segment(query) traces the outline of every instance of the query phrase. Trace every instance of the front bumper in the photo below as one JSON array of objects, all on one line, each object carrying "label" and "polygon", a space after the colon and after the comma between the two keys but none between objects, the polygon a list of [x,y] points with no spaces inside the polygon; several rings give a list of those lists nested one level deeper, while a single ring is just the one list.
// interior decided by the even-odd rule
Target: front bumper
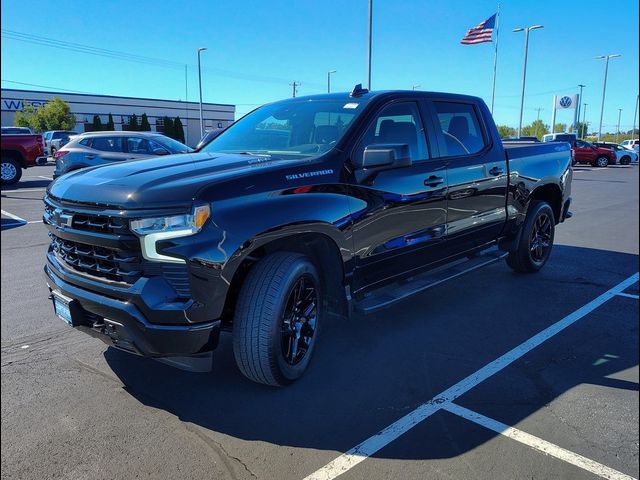
[{"label": "front bumper", "polygon": [[71,300],[70,307],[73,321],[72,326],[102,340],[109,345],[133,353],[153,358],[170,357],[184,357],[198,355],[211,351],[217,347],[221,321],[176,325],[150,323],[137,306],[131,301],[113,298],[77,287],[60,277],[50,265],[45,265],[45,272],[49,288],[52,293],[56,292]]}]

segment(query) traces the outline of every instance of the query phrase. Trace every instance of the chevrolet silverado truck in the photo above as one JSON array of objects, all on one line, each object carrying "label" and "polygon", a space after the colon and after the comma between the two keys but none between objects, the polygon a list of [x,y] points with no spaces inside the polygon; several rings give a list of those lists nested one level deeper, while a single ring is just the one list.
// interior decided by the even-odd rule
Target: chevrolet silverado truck
[{"label": "chevrolet silverado truck", "polygon": [[1,181],[2,185],[9,185],[17,183],[20,179],[22,175],[22,170],[36,165],[38,159],[44,157],[44,150],[43,137],[38,134],[1,134]]},{"label": "chevrolet silverado truck", "polygon": [[408,91],[369,92],[358,85],[352,92],[294,98],[265,105],[244,116],[198,152],[125,162],[73,172],[54,181],[46,191],[44,218],[51,239],[45,270],[55,313],[67,323],[101,339],[113,347],[197,371],[210,369],[221,330],[231,332],[235,360],[241,372],[252,381],[279,386],[297,380],[306,371],[324,322],[329,318],[343,320],[354,312],[371,313],[474,268],[504,258],[515,272],[536,272],[547,263],[553,244],[555,227],[570,216],[572,168],[569,143],[502,143],[488,108],[481,99],[465,95]]}]

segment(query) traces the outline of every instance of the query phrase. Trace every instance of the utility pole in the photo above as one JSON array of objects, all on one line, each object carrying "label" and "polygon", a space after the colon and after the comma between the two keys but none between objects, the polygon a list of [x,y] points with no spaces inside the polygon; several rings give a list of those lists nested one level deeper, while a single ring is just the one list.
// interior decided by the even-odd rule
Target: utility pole
[{"label": "utility pole", "polygon": [[188,123],[189,119],[188,106],[188,78],[187,71],[188,67],[186,63],[185,65],[185,116],[186,128],[187,126],[185,133],[185,142],[188,146],[189,141],[189,137],[188,133],[189,133]]},{"label": "utility pole", "polygon": [[202,95],[201,69],[201,62],[200,60],[201,56],[201,52],[208,49],[205,47],[201,47],[197,49],[198,69],[199,94],[199,105],[200,127],[200,138],[202,138],[204,134],[203,106]]},{"label": "utility pole", "polygon": [[331,70],[327,72],[327,93],[330,93],[331,91],[331,74],[336,73],[336,70]]},{"label": "utility pole", "polygon": [[537,118],[536,127],[535,136],[538,137],[539,128],[539,124],[538,122],[540,119],[540,112],[544,109],[541,107],[539,107],[535,110],[537,110]]},{"label": "utility pole", "polygon": [[297,94],[297,88],[302,84],[299,82],[294,81],[294,82],[289,85],[292,86],[292,97],[295,98]]},{"label": "utility pole", "polygon": [[373,4],[373,0],[369,0],[368,5],[368,80],[367,87],[370,92],[371,90],[371,76],[372,54],[372,26]]},{"label": "utility pole", "polygon": [[585,138],[588,133],[587,128],[586,117],[586,113],[588,104],[584,103],[583,120],[582,125],[583,123],[583,128],[582,137],[580,138]]},{"label": "utility pole", "polygon": [[597,140],[600,141],[601,139],[602,127],[605,99],[607,79],[608,71],[609,59],[622,56],[619,54],[607,54],[609,55],[598,56],[594,58],[599,59],[605,59],[605,69],[603,85],[603,91],[601,107],[600,119],[598,132],[597,136]]},{"label": "utility pole", "polygon": [[421,87],[421,85],[417,84],[419,85],[414,85],[412,86],[412,90],[414,90],[415,92],[416,89]]},{"label": "utility pole", "polygon": [[619,140],[620,128],[620,123],[622,108],[619,108],[618,111],[619,111],[617,127],[616,132],[616,139],[615,143],[617,144]]},{"label": "utility pole", "polygon": [[543,28],[543,25],[534,25],[529,27],[519,28],[513,29],[513,32],[525,31],[524,59],[523,74],[522,85],[521,100],[519,122],[518,131],[517,136],[520,137],[522,130],[522,124],[524,105],[524,99],[526,79],[527,65],[528,50],[529,32],[532,30]]}]

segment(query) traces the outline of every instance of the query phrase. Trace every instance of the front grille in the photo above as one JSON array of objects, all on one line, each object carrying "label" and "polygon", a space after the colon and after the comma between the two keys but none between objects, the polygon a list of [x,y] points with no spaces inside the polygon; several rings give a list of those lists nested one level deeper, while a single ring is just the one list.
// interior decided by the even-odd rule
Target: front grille
[{"label": "front grille", "polygon": [[57,259],[78,272],[103,279],[132,284],[142,276],[143,268],[140,252],[119,250],[91,245],[63,239],[51,234],[53,251]]},{"label": "front grille", "polygon": [[141,278],[161,277],[175,289],[177,298],[190,298],[191,294],[188,267],[184,264],[177,264],[147,261],[143,258],[139,239],[129,229],[129,218],[120,212],[109,215],[102,213],[92,212],[90,208],[83,208],[79,211],[74,211],[72,207],[58,206],[53,200],[45,197],[44,223],[50,226],[51,252],[59,263],[67,269],[99,281],[116,282],[131,285]]}]

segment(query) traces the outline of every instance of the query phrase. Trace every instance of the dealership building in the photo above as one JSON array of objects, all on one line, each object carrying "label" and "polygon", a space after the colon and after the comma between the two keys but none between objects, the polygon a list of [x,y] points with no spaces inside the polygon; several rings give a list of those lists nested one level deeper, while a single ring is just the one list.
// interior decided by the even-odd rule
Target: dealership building
[{"label": "dealership building", "polygon": [[[143,113],[147,115],[152,131],[163,132],[163,117],[174,119],[179,116],[184,128],[185,142],[194,147],[200,139],[200,123],[199,102],[193,102],[145,98],[39,91],[1,88],[1,126],[13,126],[16,111],[22,110],[25,104],[30,104],[37,108],[57,96],[68,103],[76,119],[75,131],[82,132],[91,130],[94,115],[98,115],[105,126],[111,112],[116,130],[126,129],[130,116],[135,114],[139,120]],[[224,128],[234,121],[235,113],[235,106],[226,104],[204,103],[202,105],[205,131]]]}]

